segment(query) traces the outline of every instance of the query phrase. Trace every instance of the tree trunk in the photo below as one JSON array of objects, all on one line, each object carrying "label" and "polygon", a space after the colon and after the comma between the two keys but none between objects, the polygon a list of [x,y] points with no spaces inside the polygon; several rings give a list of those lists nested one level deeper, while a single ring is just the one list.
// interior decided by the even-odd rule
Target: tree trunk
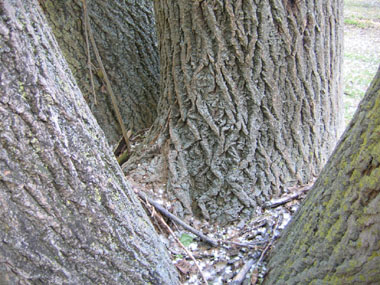
[{"label": "tree trunk", "polygon": [[[126,128],[135,131],[150,127],[156,117],[159,85],[159,63],[152,2],[147,0],[131,1],[114,0],[110,1],[98,0],[88,1],[87,7],[92,31],[103,62],[117,99],[121,114]],[[91,51],[92,71],[94,75],[95,98],[93,94],[88,66],[87,48],[84,27],[82,0],[68,0],[64,1],[42,0],[40,2],[53,32],[87,102],[111,144],[115,143],[121,136],[121,131],[114,112],[114,108],[104,86],[103,76],[95,56]],[[87,41],[91,48],[91,40]]]},{"label": "tree trunk", "polygon": [[36,1],[0,0],[0,130],[0,284],[177,284],[176,273],[164,248],[133,192],[129,188],[104,136],[82,96]]},{"label": "tree trunk", "polygon": [[169,174],[169,189],[181,203],[177,211],[194,212],[223,223],[251,215],[256,208],[272,197],[285,192],[288,186],[307,183],[315,177],[325,163],[336,142],[341,121],[340,103],[341,95],[340,81],[342,40],[342,0],[318,1],[262,1],[258,4],[254,1],[216,1],[176,1],[160,0],[154,1],[160,50],[162,100],[159,107],[159,117],[149,138],[158,138],[162,153],[167,155]]},{"label": "tree trunk", "polygon": [[308,196],[277,244],[268,264],[268,272],[264,284],[380,284],[380,133],[380,66],[378,72],[359,108],[326,166]]}]

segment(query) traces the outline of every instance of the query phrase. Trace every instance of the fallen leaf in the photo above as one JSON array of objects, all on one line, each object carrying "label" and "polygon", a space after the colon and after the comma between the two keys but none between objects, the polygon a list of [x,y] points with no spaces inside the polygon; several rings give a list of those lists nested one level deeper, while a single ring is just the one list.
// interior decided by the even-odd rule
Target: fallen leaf
[{"label": "fallen leaf", "polygon": [[258,270],[257,268],[253,270],[251,278],[251,285],[255,285],[257,283],[258,279]]},{"label": "fallen leaf", "polygon": [[186,275],[190,273],[188,272],[191,272],[191,269],[192,265],[184,259],[181,260],[174,264],[181,273]]},{"label": "fallen leaf", "polygon": [[185,233],[184,234],[183,233],[179,239],[182,244],[187,247],[193,242],[193,237]]}]

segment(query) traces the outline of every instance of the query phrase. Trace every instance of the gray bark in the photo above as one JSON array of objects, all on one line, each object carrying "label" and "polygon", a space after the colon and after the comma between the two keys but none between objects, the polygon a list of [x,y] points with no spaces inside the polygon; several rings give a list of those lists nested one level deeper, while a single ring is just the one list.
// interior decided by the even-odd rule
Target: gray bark
[{"label": "gray bark", "polygon": [[81,94],[41,11],[36,1],[7,0],[0,2],[0,197],[0,284],[174,284],[178,283],[176,272],[165,250],[147,216],[126,181],[101,130]]},{"label": "gray bark", "polygon": [[340,84],[342,28],[342,0],[316,1],[260,1],[216,1],[174,1],[160,0],[154,1],[159,40],[162,99],[159,108],[159,116],[150,135],[150,145],[156,144],[167,159],[170,192],[180,203],[178,211],[199,214],[206,218],[224,223],[252,215],[257,207],[295,184],[305,184],[317,176],[336,143],[341,122],[341,91]]},{"label": "gray bark", "polygon": [[380,132],[380,66],[377,74],[366,94],[350,124],[347,128],[329,161],[308,196],[288,227],[284,232],[269,260],[268,271],[264,284],[380,284]]},{"label": "gray bark", "polygon": [[[98,0],[87,0],[87,5],[91,28],[104,65],[116,96],[125,126],[133,132],[150,127],[156,117],[156,111],[159,94],[159,63],[152,1],[146,0],[130,0],[126,1],[114,0],[110,1]],[[63,53],[86,100],[110,143],[114,144],[121,138],[121,131],[114,112],[114,108],[104,86],[103,78],[94,54],[90,52],[93,65],[94,81],[97,103],[96,105],[91,85],[84,28],[82,0],[68,0],[62,1],[44,0],[40,3]]]}]

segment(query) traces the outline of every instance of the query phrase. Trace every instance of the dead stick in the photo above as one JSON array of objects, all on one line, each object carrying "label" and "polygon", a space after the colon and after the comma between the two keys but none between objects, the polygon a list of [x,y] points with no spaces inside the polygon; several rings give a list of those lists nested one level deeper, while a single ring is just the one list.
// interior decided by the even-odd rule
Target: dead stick
[{"label": "dead stick", "polygon": [[276,222],[276,224],[273,231],[273,235],[270,241],[266,247],[263,251],[257,263],[258,265],[261,262],[268,249],[271,247],[274,241],[276,236],[275,237],[275,233],[279,224],[281,224],[283,219],[283,218],[282,214],[279,219]]},{"label": "dead stick", "polygon": [[146,201],[150,204],[153,209],[153,210],[151,210],[152,215],[159,219],[160,221],[167,229],[176,241],[184,250],[187,254],[194,262],[200,273],[204,282],[206,285],[208,284],[207,280],[202,271],[198,263],[191,252],[187,249],[177,237],[171,228],[167,224],[164,220],[161,215],[159,215],[154,211],[154,208],[159,209],[154,206],[153,208],[152,205],[146,196],[145,198],[140,198]]},{"label": "dead stick", "polygon": [[299,198],[299,196],[300,196],[305,193],[312,188],[312,185],[309,186],[302,189],[302,190],[287,197],[284,197],[274,201],[273,203],[266,203],[264,206],[264,208],[275,208],[281,205],[283,205],[289,202]]},{"label": "dead stick", "polygon": [[[128,152],[129,153],[131,148],[130,147],[129,138],[124,124],[122,119],[117,100],[114,94],[107,74],[105,69],[100,55],[97,46],[95,42],[90,23],[88,13],[85,15],[87,23],[88,33],[95,55],[102,73],[106,84],[106,88],[111,98],[112,104],[114,108],[118,122],[121,128],[123,137],[124,137]],[[82,0],[84,4],[85,2],[86,4],[86,0]]]},{"label": "dead stick", "polygon": [[[251,268],[255,263],[255,259],[250,259],[243,267],[235,277],[233,280],[234,281],[230,284],[237,285],[239,285],[243,283],[244,280],[246,275]],[[273,236],[271,240],[270,240],[265,248],[262,252],[259,259],[256,263],[255,267],[261,262],[263,258],[267,251],[271,246],[272,245],[275,238],[275,232],[279,224],[279,220],[277,220],[276,224],[273,231]]]},{"label": "dead stick", "polygon": [[139,191],[136,191],[137,195],[144,200],[146,200],[152,205],[161,213],[165,216],[169,218],[190,232],[194,234],[206,242],[214,247],[218,247],[218,242],[208,237],[201,232],[188,225],[181,220],[177,217],[168,211],[162,206],[158,203],[148,197],[144,194]]},{"label": "dead stick", "polygon": [[255,259],[250,259],[243,267],[235,277],[231,283],[231,285],[240,285],[244,280],[246,275],[250,269],[253,265],[255,261]]},{"label": "dead stick", "polygon": [[268,241],[260,241],[249,243],[240,242],[228,241],[220,241],[218,242],[222,244],[233,245],[240,246],[240,247],[257,248],[260,244],[264,244]]},{"label": "dead stick", "polygon": [[90,76],[90,80],[92,89],[92,91],[94,98],[94,104],[97,105],[97,101],[95,89],[94,84],[92,69],[92,64],[91,60],[90,47],[88,35],[89,26],[88,17],[87,4],[85,0],[82,0],[83,5],[84,17],[84,29],[86,44],[88,60],[88,63],[87,61]]}]

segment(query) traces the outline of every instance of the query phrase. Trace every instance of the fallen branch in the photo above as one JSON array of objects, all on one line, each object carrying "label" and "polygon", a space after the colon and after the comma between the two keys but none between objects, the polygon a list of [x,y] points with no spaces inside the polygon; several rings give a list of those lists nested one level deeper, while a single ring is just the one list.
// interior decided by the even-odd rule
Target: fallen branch
[{"label": "fallen branch", "polygon": [[273,201],[274,202],[269,202],[264,204],[264,208],[275,208],[281,205],[283,205],[289,202],[294,200],[299,199],[300,196],[304,194],[312,188],[313,184],[309,185],[307,185],[301,189],[301,190],[286,197],[283,197]]},{"label": "fallen branch", "polygon": [[242,268],[230,284],[233,285],[241,285],[244,280],[246,275],[255,262],[255,259],[250,259]]},{"label": "fallen branch", "polygon": [[254,258],[250,259],[243,267],[235,277],[232,282],[231,284],[235,285],[239,285],[242,284],[246,276],[246,275],[254,264],[255,264],[255,268],[256,268],[258,264],[260,264],[263,258],[268,250],[272,245],[275,239],[275,233],[277,228],[280,223],[279,220],[282,220],[282,218],[278,220],[277,221],[273,230],[273,235],[271,239],[268,243],[264,250],[262,252],[260,256],[260,257],[256,263]]},{"label": "fallen branch", "polygon": [[135,191],[138,196],[142,199],[147,201],[152,205],[162,214],[170,219],[190,232],[194,234],[199,237],[199,238],[205,242],[206,242],[214,247],[218,247],[218,242],[208,237],[201,232],[197,230],[189,225],[188,225],[177,217],[168,211],[161,205],[148,197],[146,195],[139,191]]},{"label": "fallen branch", "polygon": [[260,244],[264,244],[268,242],[269,241],[260,241],[249,243],[240,242],[228,241],[219,241],[219,243],[224,244],[231,245],[235,245],[241,247],[247,247],[252,249],[256,249]]},{"label": "fallen branch", "polygon": [[255,248],[259,245],[268,242],[266,241],[260,241],[252,243],[237,242],[231,241],[216,241],[208,237],[201,232],[195,229],[181,220],[177,217],[164,208],[163,206],[153,200],[149,198],[144,194],[143,194],[139,191],[135,191],[138,196],[142,199],[147,201],[152,205],[162,214],[173,221],[181,226],[185,229],[199,237],[201,239],[214,247],[216,247],[221,244],[228,245],[234,245],[242,247]]},{"label": "fallen branch", "polygon": [[160,222],[162,224],[166,227],[169,232],[173,237],[177,243],[181,246],[190,258],[192,259],[201,275],[203,280],[206,285],[208,284],[207,280],[204,274],[196,260],[193,255],[182,243],[177,237],[173,231],[169,226],[164,220],[161,215],[157,214],[157,213],[154,209],[156,208],[158,211],[158,208],[152,204],[151,203],[146,197],[142,197],[139,195],[140,198],[147,203],[147,205],[151,206],[153,209],[152,211],[151,209],[152,216],[156,217]]}]

